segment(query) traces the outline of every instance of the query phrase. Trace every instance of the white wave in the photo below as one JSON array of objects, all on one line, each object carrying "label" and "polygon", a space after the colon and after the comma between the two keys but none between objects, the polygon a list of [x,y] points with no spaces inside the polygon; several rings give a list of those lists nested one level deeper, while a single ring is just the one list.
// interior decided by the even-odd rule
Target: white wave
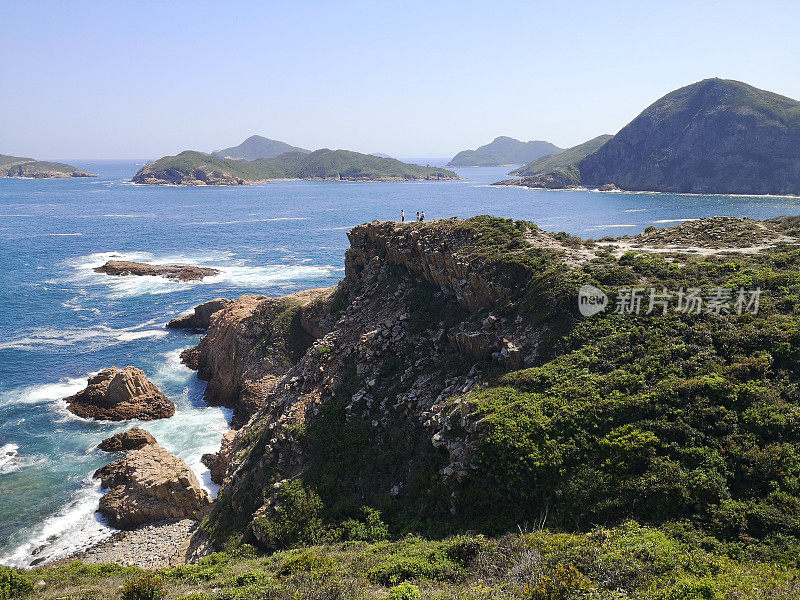
[{"label": "white wave", "polygon": [[19,447],[16,444],[8,443],[0,447],[0,474],[7,474],[17,470],[19,468],[18,461],[18,451]]},{"label": "white wave", "polygon": [[154,214],[141,214],[125,213],[117,214],[111,213],[109,214],[105,214],[101,217],[108,218],[153,218],[157,216]]},{"label": "white wave", "polygon": [[82,378],[71,378],[63,380],[57,383],[41,384],[17,388],[0,393],[0,406],[6,406],[20,404],[37,404],[55,402],[72,395],[86,387],[89,376]]},{"label": "white wave", "polygon": [[117,339],[121,341],[131,341],[146,338],[159,338],[167,336],[168,332],[164,330],[147,330],[143,331],[137,331],[125,332],[118,335]]},{"label": "white wave", "polygon": [[84,234],[80,233],[48,233],[47,236],[68,237],[77,236],[81,236]]},{"label": "white wave", "polygon": [[594,229],[617,228],[626,228],[637,227],[637,225],[633,224],[611,224],[609,225],[597,225],[593,227]]},{"label": "white wave", "polygon": [[256,266],[225,266],[217,267],[221,272],[211,277],[203,278],[202,283],[215,283],[224,282],[239,286],[262,286],[326,278],[343,269],[329,265],[283,264],[278,265]]},{"label": "white wave", "polygon": [[92,349],[118,344],[145,338],[159,338],[168,335],[168,331],[161,329],[144,329],[156,323],[158,319],[152,319],[144,323],[134,326],[125,328],[113,328],[102,324],[84,328],[68,328],[64,329],[36,328],[27,331],[20,337],[0,342],[0,349],[33,350],[50,347],[63,347],[79,345],[83,348]]},{"label": "white wave", "polygon": [[628,213],[643,212],[651,210],[652,209],[644,208],[642,209],[630,209],[622,211],[625,213]]},{"label": "white wave", "polygon": [[660,223],[658,224],[669,223],[678,223],[690,221],[696,221],[700,219],[696,218],[686,218],[684,219],[667,219],[657,220],[653,222],[656,223]]},{"label": "white wave", "polygon": [[26,531],[28,539],[12,551],[0,558],[0,564],[8,566],[24,567],[60,559],[96,544],[110,537],[116,531],[106,524],[102,518],[96,511],[102,494],[99,481],[92,479],[90,474],[82,483],[81,487],[61,510]]},{"label": "white wave", "polygon": [[187,223],[187,225],[200,226],[231,225],[236,224],[254,223],[265,222],[294,221],[308,220],[308,217],[276,217],[272,218],[258,218],[224,221],[196,221]]}]

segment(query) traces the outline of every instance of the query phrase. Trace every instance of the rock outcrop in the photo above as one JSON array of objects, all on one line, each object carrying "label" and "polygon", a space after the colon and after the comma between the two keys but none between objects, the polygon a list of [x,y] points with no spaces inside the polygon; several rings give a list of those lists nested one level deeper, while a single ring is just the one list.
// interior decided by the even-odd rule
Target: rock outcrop
[{"label": "rock outcrop", "polygon": [[143,371],[133,366],[128,366],[123,369],[112,367],[105,369],[89,379],[87,388],[65,399],[69,411],[83,418],[118,421],[132,419],[151,420],[171,417],[175,411],[175,406],[155,385],[148,381]]},{"label": "rock outcrop", "polygon": [[147,445],[154,445],[157,443],[154,437],[148,431],[134,427],[124,432],[121,432],[103,440],[97,447],[101,450],[108,452],[115,452],[135,450],[139,449]]},{"label": "rock outcrop", "polygon": [[199,280],[219,273],[218,269],[200,267],[188,265],[157,265],[127,261],[108,260],[104,265],[92,269],[96,272],[117,276],[135,275],[140,276],[160,276],[181,281]]},{"label": "rock outcrop", "polygon": [[214,313],[206,335],[198,346],[183,353],[182,358],[186,365],[198,371],[198,377],[208,381],[204,397],[209,404],[234,408],[233,427],[240,427],[259,408],[279,377],[291,365],[293,356],[302,355],[313,340],[314,323],[308,316],[310,312],[309,305],[313,302],[321,302],[330,295],[331,289],[324,288],[306,291],[279,298],[251,295],[242,296]]},{"label": "rock outcrop", "polygon": [[152,523],[169,519],[199,518],[210,502],[207,493],[200,486],[196,478],[185,462],[156,443],[131,451],[122,459],[99,469],[93,477],[100,479],[102,487],[109,490],[100,500],[99,510],[109,521],[112,526],[123,529],[131,529],[146,523]]},{"label": "rock outcrop", "polygon": [[193,313],[175,318],[169,321],[167,327],[173,329],[208,329],[211,322],[211,317],[223,308],[230,304],[231,300],[222,298],[218,298],[199,305],[195,307]]}]

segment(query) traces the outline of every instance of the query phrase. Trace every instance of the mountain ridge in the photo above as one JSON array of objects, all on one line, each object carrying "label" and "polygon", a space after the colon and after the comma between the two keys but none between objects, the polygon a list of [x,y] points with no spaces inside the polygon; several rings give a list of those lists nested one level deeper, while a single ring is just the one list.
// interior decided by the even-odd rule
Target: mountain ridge
[{"label": "mountain ridge", "polygon": [[474,150],[465,150],[458,153],[445,166],[498,166],[514,164],[526,164],[540,157],[550,154],[561,152],[562,149],[547,141],[536,140],[525,142],[506,136],[498,136],[491,143],[481,146]]}]

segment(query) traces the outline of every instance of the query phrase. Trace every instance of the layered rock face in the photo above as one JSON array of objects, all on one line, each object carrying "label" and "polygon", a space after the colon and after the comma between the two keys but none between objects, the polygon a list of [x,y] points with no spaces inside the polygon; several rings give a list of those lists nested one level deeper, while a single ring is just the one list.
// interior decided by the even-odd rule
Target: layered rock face
[{"label": "layered rock face", "polygon": [[579,163],[581,185],[586,186],[616,185],[619,189],[695,193],[774,194],[800,194],[800,102],[735,81],[716,79],[708,79],[672,92],[649,107],[598,150]]},{"label": "layered rock face", "polygon": [[109,490],[100,500],[100,511],[109,521],[112,526],[123,529],[131,529],[143,524],[172,519],[199,518],[210,502],[206,493],[200,486],[196,478],[185,462],[157,444],[148,444],[139,449],[130,451],[124,459],[112,463],[98,470],[94,476],[100,479],[103,487]]},{"label": "layered rock face", "polygon": [[127,431],[119,433],[102,441],[97,447],[101,450],[108,452],[116,452],[134,450],[141,448],[147,445],[154,445],[157,443],[154,437],[148,432],[137,427],[134,427]]},{"label": "layered rock face", "polygon": [[199,305],[194,309],[192,314],[180,316],[169,321],[167,327],[173,329],[208,329],[210,325],[212,316],[230,303],[230,299],[218,298]]},{"label": "layered rock face", "polygon": [[302,354],[310,343],[312,326],[305,317],[303,308],[314,300],[321,300],[331,294],[329,288],[306,291],[280,298],[246,295],[216,311],[209,321],[208,331],[198,347],[185,351],[182,355],[183,362],[197,371],[200,378],[208,381],[204,396],[209,404],[234,408],[233,426],[238,427],[245,423],[259,408],[277,380],[291,364],[293,356]]},{"label": "layered rock face", "polygon": [[[256,411],[244,427],[227,437],[219,454],[203,457],[216,481],[225,481],[213,520],[251,521],[250,532],[267,548],[273,543],[263,521],[271,518],[280,503],[280,491],[285,484],[309,471],[324,473],[328,443],[304,441],[297,433],[320,426],[321,419],[334,419],[342,437],[354,435],[349,423],[359,431],[369,452],[386,453],[395,466],[388,471],[379,460],[358,465],[336,482],[338,498],[377,506],[383,502],[425,496],[430,490],[418,487],[431,476],[446,490],[469,477],[470,442],[466,437],[449,433],[454,427],[474,432],[476,425],[462,420],[462,412],[453,406],[454,398],[477,385],[485,368],[516,369],[534,362],[544,327],[492,313],[515,295],[511,274],[495,270],[488,259],[470,254],[481,228],[446,220],[421,226],[374,222],[349,231],[351,247],[346,254],[346,276],[333,293],[327,292],[297,310],[294,318],[310,341],[300,351],[275,361],[276,337],[291,335],[290,329],[275,326],[284,319],[285,299],[243,297],[216,314],[201,345],[184,357],[200,369],[214,395],[236,390],[235,403],[250,394]],[[566,250],[551,236],[531,231],[531,238],[560,251]],[[254,380],[262,384],[253,391]]]},{"label": "layered rock face", "polygon": [[111,367],[90,378],[86,388],[74,395],[65,399],[69,411],[83,418],[118,421],[132,419],[151,420],[171,417],[175,411],[175,406],[155,385],[148,381],[143,371],[132,366],[122,369]]},{"label": "layered rock face", "polygon": [[181,281],[199,280],[220,273],[217,269],[200,267],[188,265],[156,265],[127,261],[119,261],[109,260],[103,266],[95,267],[93,271],[115,276],[135,275],[140,276],[160,276]]}]

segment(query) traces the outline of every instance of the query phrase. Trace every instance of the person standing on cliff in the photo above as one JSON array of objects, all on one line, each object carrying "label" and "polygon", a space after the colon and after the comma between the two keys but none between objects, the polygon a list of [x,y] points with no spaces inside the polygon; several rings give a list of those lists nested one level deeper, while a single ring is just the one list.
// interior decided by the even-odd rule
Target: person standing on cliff
[{"label": "person standing on cliff", "polygon": [[422,211],[420,217],[420,222],[424,222],[425,218],[425,214],[424,211]]},{"label": "person standing on cliff", "polygon": [[401,223],[404,223],[405,219],[405,215],[404,210],[401,210]]},{"label": "person standing on cliff", "polygon": [[418,210],[416,214],[416,221],[419,222],[420,218],[420,214]]}]

